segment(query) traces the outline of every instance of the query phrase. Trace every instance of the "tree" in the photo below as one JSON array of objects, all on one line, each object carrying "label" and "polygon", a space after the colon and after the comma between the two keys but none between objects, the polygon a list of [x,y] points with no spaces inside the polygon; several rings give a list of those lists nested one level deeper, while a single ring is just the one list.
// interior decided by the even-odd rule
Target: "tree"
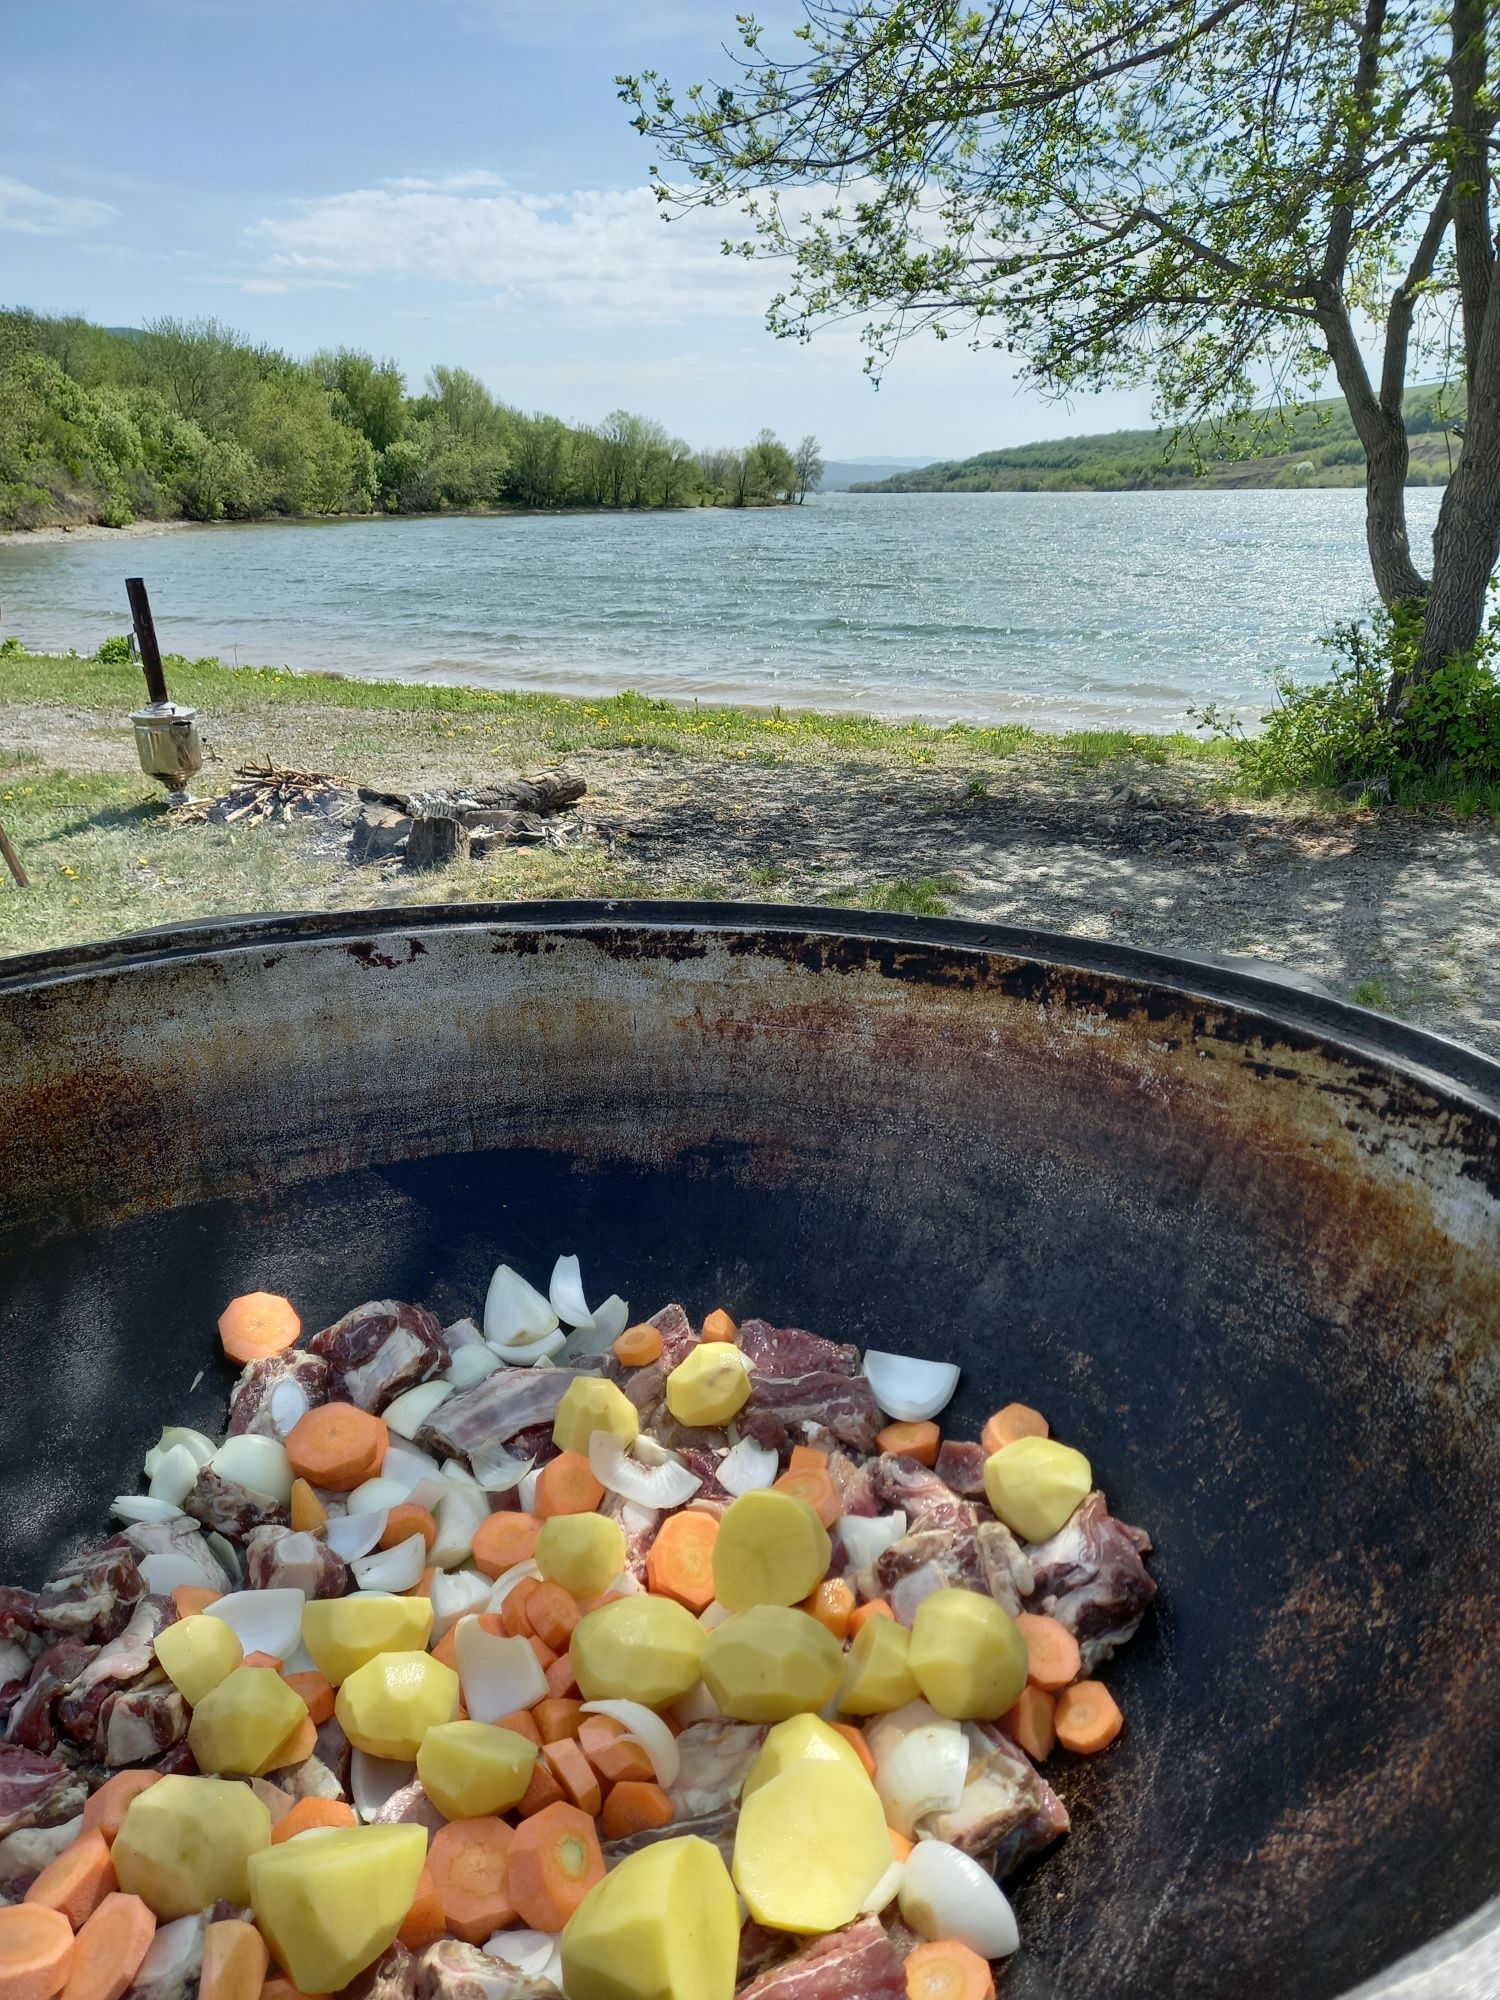
[{"label": "tree", "polygon": [[385,451],[401,434],[405,424],[404,379],[395,361],[376,361],[371,355],[344,347],[315,354],[307,365],[333,394],[338,418],[363,433],[377,454]]},{"label": "tree", "polygon": [[[638,128],[689,174],[686,192],[652,169],[669,210],[751,202],[761,248],[793,259],[793,277],[768,314],[775,332],[803,338],[830,319],[862,317],[873,369],[921,328],[1012,351],[1046,390],[1151,383],[1163,416],[1180,425],[1245,418],[1260,400],[1293,401],[1332,367],[1366,456],[1366,537],[1377,589],[1390,605],[1419,604],[1423,635],[1414,673],[1426,674],[1476,641],[1500,544],[1500,287],[1493,282],[1498,40],[1486,0],[974,0],[806,0],[794,54],[778,58],[747,15],[733,81],[678,97],[654,71],[619,81]],[[1410,371],[1432,355],[1448,357],[1467,394],[1462,451],[1442,503],[1429,578],[1412,558],[1403,503],[1408,451],[1401,406]]]},{"label": "tree", "polygon": [[801,505],[809,491],[815,492],[820,489],[824,471],[824,464],[818,439],[810,433],[801,439],[794,455],[794,465],[796,481],[796,498]]},{"label": "tree", "polygon": [[780,497],[790,500],[794,494],[797,476],[793,456],[770,429],[762,429],[746,455],[752,489],[756,496],[765,499]]}]

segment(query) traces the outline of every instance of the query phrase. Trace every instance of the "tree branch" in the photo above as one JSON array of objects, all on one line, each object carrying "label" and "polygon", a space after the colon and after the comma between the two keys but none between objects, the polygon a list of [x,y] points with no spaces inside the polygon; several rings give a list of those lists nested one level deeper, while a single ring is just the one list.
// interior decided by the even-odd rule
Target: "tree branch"
[{"label": "tree branch", "polygon": [[1454,183],[1450,177],[1430,215],[1406,275],[1391,299],[1388,311],[1379,401],[1381,409],[1389,416],[1400,416],[1403,401],[1411,331],[1418,295],[1430,278],[1451,220]]}]

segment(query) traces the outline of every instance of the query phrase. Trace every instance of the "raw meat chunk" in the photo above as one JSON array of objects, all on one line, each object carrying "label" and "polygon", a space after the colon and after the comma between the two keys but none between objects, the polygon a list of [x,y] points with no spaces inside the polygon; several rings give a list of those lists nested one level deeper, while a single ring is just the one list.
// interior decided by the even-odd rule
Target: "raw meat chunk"
[{"label": "raw meat chunk", "polygon": [[424,1308],[389,1299],[362,1304],[311,1339],[307,1351],[328,1363],[328,1399],[349,1402],[377,1414],[401,1392],[442,1372],[449,1366],[449,1353],[440,1322]]}]

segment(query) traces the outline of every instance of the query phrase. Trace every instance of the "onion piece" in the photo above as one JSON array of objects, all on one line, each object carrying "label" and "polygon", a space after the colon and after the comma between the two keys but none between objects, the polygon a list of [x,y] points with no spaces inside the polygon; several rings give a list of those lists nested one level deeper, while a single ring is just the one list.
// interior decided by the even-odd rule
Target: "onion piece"
[{"label": "onion piece", "polygon": [[207,1608],[207,1614],[223,1621],[235,1631],[246,1653],[260,1651],[284,1661],[299,1641],[306,1598],[303,1591],[293,1588],[249,1589],[225,1595]]},{"label": "onion piece", "polygon": [[169,1451],[180,1446],[190,1451],[200,1469],[210,1462],[217,1447],[216,1442],[200,1431],[182,1426],[168,1426],[163,1429],[158,1443],[145,1455],[144,1470],[148,1480],[152,1478],[162,1457]]},{"label": "onion piece", "polygon": [[529,1979],[546,1980],[554,1952],[560,1952],[558,1935],[535,1930],[502,1930],[494,1933],[481,1948],[485,1954],[511,1967]]},{"label": "onion piece", "polygon": [[961,1724],[940,1717],[925,1702],[917,1701],[892,1714],[880,1716],[867,1726],[866,1737],[876,1763],[875,1786],[886,1812],[887,1823],[906,1838],[914,1839],[916,1822],[929,1812],[954,1810],[960,1803],[968,1773],[969,1745]]},{"label": "onion piece", "polygon": [[663,1789],[670,1790],[680,1773],[681,1759],[676,1739],[667,1723],[657,1714],[641,1703],[629,1700],[611,1699],[581,1703],[581,1712],[606,1715],[621,1724],[626,1732],[626,1740],[636,1741],[652,1760],[657,1782]]},{"label": "onion piece", "polygon": [[860,1914],[865,1915],[879,1915],[896,1899],[900,1892],[904,1881],[904,1864],[893,1861],[862,1904]]},{"label": "onion piece", "polygon": [[880,1409],[898,1421],[921,1421],[932,1417],[946,1406],[956,1390],[960,1373],[958,1365],[867,1349],[862,1367]]},{"label": "onion piece", "polygon": [[277,1439],[249,1433],[229,1437],[214,1453],[209,1467],[222,1479],[268,1497],[283,1507],[289,1503],[293,1474],[285,1448]]},{"label": "onion piece", "polygon": [[607,1352],[625,1329],[629,1321],[628,1304],[617,1295],[612,1295],[595,1308],[591,1324],[574,1330],[557,1356],[565,1364]]},{"label": "onion piece", "polygon": [[388,1510],[406,1501],[410,1490],[404,1481],[377,1476],[363,1483],[347,1495],[348,1511],[350,1516]]},{"label": "onion piece", "polygon": [[483,1490],[469,1465],[462,1459],[456,1457],[443,1460],[442,1477],[447,1481],[456,1485]]},{"label": "onion piece", "polygon": [[151,1553],[139,1559],[138,1568],[149,1593],[166,1596],[181,1586],[201,1586],[204,1581],[204,1569],[200,1562],[171,1550]]},{"label": "onion piece", "polygon": [[453,1393],[452,1384],[439,1379],[418,1384],[394,1398],[381,1412],[382,1418],[390,1430],[406,1440],[413,1439],[431,1414]]},{"label": "onion piece", "polygon": [[455,1354],[444,1378],[458,1393],[474,1386],[502,1365],[499,1355],[485,1345],[463,1347]]},{"label": "onion piece", "polygon": [[369,1822],[394,1795],[412,1782],[416,1774],[415,1762],[378,1758],[355,1747],[351,1755],[350,1789],[355,1810],[361,1822]]},{"label": "onion piece", "polygon": [[289,1654],[283,1658],[281,1672],[285,1677],[294,1673],[319,1672],[317,1664],[303,1640],[299,1637],[298,1641]]},{"label": "onion piece", "polygon": [[376,1548],[385,1531],[390,1511],[384,1507],[329,1519],[325,1532],[326,1544],[346,1561],[352,1563]]},{"label": "onion piece", "polygon": [[559,1324],[550,1302],[510,1267],[502,1263],[494,1273],[488,1290],[483,1315],[483,1328],[485,1341],[499,1352],[528,1338],[533,1340],[550,1335]]},{"label": "onion piece", "polygon": [[733,1496],[738,1497],[747,1492],[770,1487],[776,1479],[779,1466],[779,1455],[774,1449],[760,1445],[748,1438],[741,1438],[718,1464],[717,1478],[719,1485]]},{"label": "onion piece", "polygon": [[239,1551],[226,1537],[214,1530],[207,1530],[204,1535],[204,1541],[225,1574],[238,1586],[243,1580],[244,1566]]},{"label": "onion piece", "polygon": [[444,1338],[451,1357],[466,1348],[483,1345],[484,1336],[481,1328],[471,1316],[466,1316],[444,1328]]},{"label": "onion piece", "polygon": [[425,1539],[421,1533],[415,1533],[389,1549],[374,1552],[352,1560],[350,1567],[359,1590],[384,1594],[400,1594],[411,1590],[417,1585],[427,1565]]},{"label": "onion piece", "polygon": [[869,1568],[886,1549],[906,1537],[908,1526],[907,1515],[899,1510],[890,1515],[876,1517],[842,1516],[833,1531],[852,1564],[859,1569]]},{"label": "onion piece", "polygon": [[712,1600],[698,1616],[698,1623],[707,1632],[711,1632],[726,1622],[734,1614],[716,1600]]},{"label": "onion piece", "polygon": [[480,1445],[471,1454],[472,1477],[485,1492],[497,1494],[511,1491],[527,1476],[535,1462],[534,1455],[523,1460],[505,1450],[504,1446]]},{"label": "onion piece", "polygon": [[589,1462],[595,1477],[609,1491],[642,1506],[666,1510],[683,1505],[698,1492],[703,1482],[683,1465],[670,1463],[649,1467],[629,1456],[624,1440],[607,1431],[595,1431],[589,1439]]},{"label": "onion piece", "polygon": [[699,1723],[724,1721],[723,1713],[705,1682],[700,1680],[697,1687],[670,1708],[670,1717],[680,1730]]},{"label": "onion piece", "polygon": [[113,1516],[128,1523],[167,1521],[182,1516],[181,1507],[160,1496],[127,1494],[118,1496],[112,1501],[110,1511]]},{"label": "onion piece", "polygon": [[488,1608],[491,1591],[491,1581],[471,1569],[459,1568],[452,1571],[439,1570],[433,1580],[430,1595],[434,1613],[431,1642],[436,1645],[463,1616],[478,1613]]},{"label": "onion piece", "polygon": [[494,1723],[545,1698],[548,1690],[545,1674],[529,1642],[524,1637],[509,1638],[486,1631],[476,1616],[461,1617],[455,1629],[455,1657],[465,1704],[472,1720]]},{"label": "onion piece", "polygon": [[456,1568],[472,1554],[475,1533],[491,1511],[487,1497],[482,1489],[448,1481],[436,1509],[436,1535],[428,1561],[440,1569]]},{"label": "onion piece", "polygon": [[562,1255],[556,1260],[549,1283],[549,1301],[554,1315],[575,1329],[592,1329],[594,1314],[587,1304],[583,1291],[579,1258],[575,1255]]},{"label": "onion piece", "polygon": [[266,1406],[278,1439],[284,1442],[291,1431],[312,1406],[306,1390],[296,1378],[288,1377],[277,1383],[272,1391]]},{"label": "onion piece", "polygon": [[910,1928],[927,1940],[951,1940],[964,1944],[988,1961],[1014,1954],[1020,1942],[1014,1913],[1000,1885],[977,1861],[946,1842],[921,1840],[904,1866],[900,1897],[901,1915]]},{"label": "onion piece", "polygon": [[648,1466],[668,1464],[682,1465],[684,1461],[680,1454],[660,1442],[642,1431],[629,1447],[631,1456]]},{"label": "onion piece", "polygon": [[541,1474],[541,1468],[535,1468],[525,1476],[516,1490],[521,1511],[535,1514],[538,1484]]},{"label": "onion piece", "polygon": [[567,1337],[560,1327],[555,1327],[548,1335],[522,1342],[508,1343],[497,1341],[490,1343],[492,1352],[502,1361],[511,1366],[526,1367],[548,1362],[565,1345]]},{"label": "onion piece", "polygon": [[485,1592],[485,1610],[490,1613],[498,1611],[512,1591],[526,1578],[540,1576],[539,1566],[533,1558],[514,1565],[502,1573]]},{"label": "onion piece", "polygon": [[393,1438],[389,1441],[380,1472],[382,1478],[407,1480],[409,1491],[424,1480],[441,1478],[443,1474],[437,1459],[420,1450],[403,1438]]}]

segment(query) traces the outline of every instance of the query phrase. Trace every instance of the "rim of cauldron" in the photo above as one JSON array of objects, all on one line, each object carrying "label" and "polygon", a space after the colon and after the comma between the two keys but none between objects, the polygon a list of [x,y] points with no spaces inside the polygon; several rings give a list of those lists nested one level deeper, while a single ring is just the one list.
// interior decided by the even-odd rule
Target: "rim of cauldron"
[{"label": "rim of cauldron", "polygon": [[[1088,972],[1226,1005],[1264,1018],[1271,1024],[1433,1079],[1490,1115],[1500,1116],[1500,1064],[1455,1040],[1336,998],[1314,981],[1273,963],[1234,962],[1190,952],[1173,953],[1039,929],[942,918],[793,905],[620,899],[397,905],[345,911],[297,911],[204,919],[0,961],[0,993],[165,960],[300,942],[338,942],[406,932],[503,928],[582,933],[623,929],[793,934],[1025,960]],[[1500,1959],[1500,1899],[1498,1894],[1451,1928],[1341,1996],[1341,2000],[1490,2000]]]}]

